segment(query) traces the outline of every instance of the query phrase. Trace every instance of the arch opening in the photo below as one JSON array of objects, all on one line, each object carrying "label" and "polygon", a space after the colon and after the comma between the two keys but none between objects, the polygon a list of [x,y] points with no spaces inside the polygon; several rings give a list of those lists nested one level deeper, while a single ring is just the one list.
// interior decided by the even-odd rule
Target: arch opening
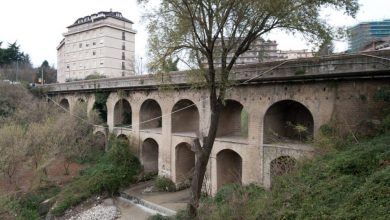
[{"label": "arch opening", "polygon": [[132,112],[130,104],[127,100],[123,99],[121,99],[115,104],[114,109],[114,126],[117,127],[131,127],[132,123]]},{"label": "arch opening", "polygon": [[187,143],[182,143],[176,146],[176,183],[180,185],[186,186],[190,186],[193,173],[193,172],[195,165],[195,154],[191,149],[191,145]]},{"label": "arch opening", "polygon": [[290,173],[295,169],[296,165],[296,160],[293,158],[289,156],[281,156],[271,161],[270,166],[270,170],[271,184],[272,186],[272,179],[278,176],[279,176]]},{"label": "arch opening", "polygon": [[97,131],[94,135],[95,139],[94,137],[94,145],[97,150],[101,151],[105,151],[106,147],[106,137],[104,133],[100,131]]},{"label": "arch opening", "polygon": [[162,113],[160,105],[154,100],[150,99],[145,101],[144,102],[141,106],[140,115],[140,129],[143,130],[156,130],[161,131],[162,125]]},{"label": "arch opening", "polygon": [[60,106],[68,111],[70,110],[70,107],[68,99],[65,99],[65,98],[60,101]]},{"label": "arch opening", "polygon": [[129,141],[128,137],[124,134],[121,134],[117,136],[117,138],[125,141]]},{"label": "arch opening", "polygon": [[106,104],[108,97],[111,94],[108,92],[97,92],[99,93],[95,93],[95,101],[93,105],[92,109],[96,111],[98,114],[103,123],[106,123],[107,121],[107,106]]},{"label": "arch opening", "polygon": [[242,104],[236,101],[232,100],[226,100],[226,103],[221,112],[218,127],[217,133],[217,137],[239,137],[244,138],[248,137],[248,113],[244,109]]},{"label": "arch opening", "polygon": [[159,154],[158,144],[156,141],[150,138],[149,138],[145,140],[142,145],[142,161],[144,168],[144,172],[151,173],[158,173],[158,152]]},{"label": "arch opening", "polygon": [[264,117],[264,124],[263,128],[264,132],[264,143],[267,144],[282,142],[283,143],[301,143],[305,141],[309,140],[313,138],[314,121],[311,112],[302,104],[298,102],[291,100],[285,100],[273,104],[267,111]]},{"label": "arch opening", "polygon": [[220,187],[226,184],[230,183],[234,183],[241,184],[242,182],[242,159],[240,155],[234,151],[229,149],[228,149],[220,151],[217,155],[217,189],[220,189]]},{"label": "arch opening", "polygon": [[187,99],[185,99],[177,102],[174,106],[172,110],[172,133],[194,133],[198,132],[199,128],[199,113],[198,109],[195,104],[191,101]]}]

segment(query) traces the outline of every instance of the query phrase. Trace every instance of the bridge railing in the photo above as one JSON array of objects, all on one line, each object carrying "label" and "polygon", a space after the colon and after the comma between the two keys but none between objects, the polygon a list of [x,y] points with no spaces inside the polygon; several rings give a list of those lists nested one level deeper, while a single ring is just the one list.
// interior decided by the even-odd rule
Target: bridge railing
[{"label": "bridge railing", "polygon": [[[230,75],[231,80],[241,82],[250,79],[254,82],[265,81],[315,78],[327,77],[361,75],[368,75],[374,73],[390,72],[390,51],[378,51],[365,54],[346,54],[323,57],[318,57],[292,60],[271,62],[265,63],[244,65],[235,67]],[[99,79],[44,85],[51,92],[75,91],[86,90],[125,88],[155,88],[160,85],[164,84],[179,85],[186,85],[192,83],[189,76],[190,71],[178,71],[165,74],[155,75],[152,74],[128,77]]]}]

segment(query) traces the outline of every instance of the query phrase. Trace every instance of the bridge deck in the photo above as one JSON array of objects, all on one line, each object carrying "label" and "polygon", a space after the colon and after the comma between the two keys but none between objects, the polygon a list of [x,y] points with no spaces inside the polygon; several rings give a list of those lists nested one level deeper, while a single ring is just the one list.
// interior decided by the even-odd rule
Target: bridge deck
[{"label": "bridge deck", "polygon": [[[330,56],[281,61],[246,65],[239,66],[232,71],[230,78],[232,81],[243,82],[250,79],[250,83],[266,83],[278,81],[282,81],[323,80],[329,78],[346,78],[357,77],[359,78],[381,76],[390,76],[390,51],[377,51],[369,53],[348,55],[350,54],[345,54]],[[153,74],[128,77],[78,81],[65,83],[51,84],[42,86],[50,93],[63,93],[75,91],[88,91],[122,89],[134,90],[151,89],[156,89],[159,85],[168,84],[179,86],[188,86],[195,81],[189,79],[189,74],[192,71],[178,71],[157,77]]]}]

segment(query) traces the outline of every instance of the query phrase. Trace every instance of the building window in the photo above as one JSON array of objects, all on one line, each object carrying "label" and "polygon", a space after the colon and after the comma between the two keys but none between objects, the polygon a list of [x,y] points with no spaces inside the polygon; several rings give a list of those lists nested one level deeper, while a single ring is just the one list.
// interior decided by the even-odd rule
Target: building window
[{"label": "building window", "polygon": [[86,47],[89,47],[89,45],[90,44],[86,43]]},{"label": "building window", "polygon": [[125,60],[125,52],[122,52],[122,60]]},{"label": "building window", "polygon": [[82,43],[79,43],[79,48],[82,48]]},{"label": "building window", "polygon": [[122,77],[125,76],[125,72],[122,72]]},{"label": "building window", "polygon": [[126,40],[125,36],[125,32],[122,32],[122,40]]},{"label": "building window", "polygon": [[96,54],[95,50],[94,52],[93,50],[92,55],[95,56]]},{"label": "building window", "polygon": [[122,50],[125,50],[125,42],[123,42],[122,46]]},{"label": "building window", "polygon": [[122,70],[125,70],[125,62],[122,62]]},{"label": "building window", "polygon": [[96,44],[96,42],[93,42],[93,46],[97,45]]}]

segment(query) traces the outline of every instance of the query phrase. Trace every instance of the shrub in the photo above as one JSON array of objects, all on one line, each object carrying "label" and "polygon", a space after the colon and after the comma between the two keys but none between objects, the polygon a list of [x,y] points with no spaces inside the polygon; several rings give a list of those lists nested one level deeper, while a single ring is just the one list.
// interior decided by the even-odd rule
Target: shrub
[{"label": "shrub", "polygon": [[321,125],[319,129],[320,129],[321,134],[325,135],[326,136],[330,136],[334,134],[335,133],[335,129],[331,126],[328,124],[324,124],[322,125]]},{"label": "shrub", "polygon": [[159,191],[169,192],[173,192],[176,191],[176,187],[172,180],[166,177],[157,177],[156,181],[155,179],[154,187]]},{"label": "shrub", "polygon": [[383,127],[385,131],[386,132],[390,130],[390,114],[388,114],[383,120]]},{"label": "shrub", "polygon": [[[10,197],[4,205],[10,209],[15,215],[17,219],[27,219],[29,220],[40,219],[38,209],[40,204],[47,199],[51,198],[59,192],[59,188],[55,186],[50,185],[50,186],[43,187],[33,191],[23,194],[18,194]],[[0,218],[2,215],[0,212]]]},{"label": "shrub", "polygon": [[133,155],[131,153],[127,143],[121,140],[112,137],[109,142],[110,146],[109,151],[104,155],[100,159],[96,164],[88,168],[78,175],[73,182],[66,186],[64,188],[57,197],[57,204],[52,213],[57,216],[61,215],[69,208],[76,205],[95,194],[106,192],[112,194],[117,193],[120,187],[127,186],[136,181],[136,176],[141,169],[140,161]]},{"label": "shrub", "polygon": [[[242,187],[235,185],[226,185],[222,187],[211,202],[207,200],[200,206],[199,219],[387,219],[390,213],[388,198],[390,183],[390,170],[389,166],[390,151],[389,147],[390,139],[390,132],[365,141],[358,144],[352,144],[345,141],[336,149],[325,155],[298,165],[298,171],[272,179],[272,191],[266,191],[253,187]],[[336,140],[339,138],[330,137]]]}]

